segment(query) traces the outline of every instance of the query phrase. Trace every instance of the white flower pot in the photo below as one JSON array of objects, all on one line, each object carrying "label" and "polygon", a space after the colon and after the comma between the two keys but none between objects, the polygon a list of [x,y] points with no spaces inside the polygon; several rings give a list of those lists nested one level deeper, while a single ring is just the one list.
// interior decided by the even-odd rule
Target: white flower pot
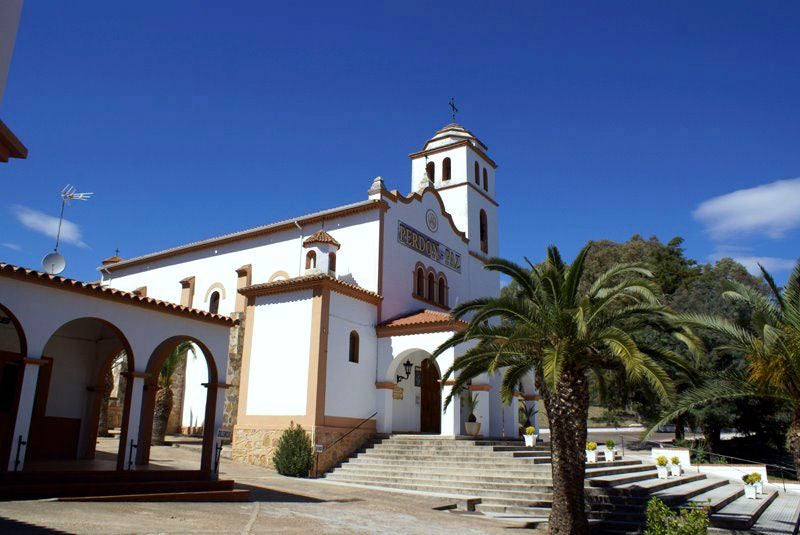
[{"label": "white flower pot", "polygon": [[537,435],[523,435],[526,447],[534,447],[536,443],[537,437]]},{"label": "white flower pot", "polygon": [[657,466],[657,471],[658,479],[668,479],[669,475],[669,467],[667,466]]},{"label": "white flower pot", "polygon": [[680,465],[676,465],[672,464],[670,467],[671,475],[675,477],[680,476],[681,474],[681,469]]},{"label": "white flower pot", "polygon": [[605,461],[610,462],[614,461],[615,459],[615,454],[616,454],[615,450],[605,450],[604,453]]},{"label": "white flower pot", "polygon": [[587,462],[592,463],[598,462],[597,461],[597,450],[586,450],[586,454]]},{"label": "white flower pot", "polygon": [[762,495],[763,493],[763,482],[759,482],[753,485],[755,486],[757,495]]},{"label": "white flower pot", "polygon": [[756,486],[754,485],[745,485],[744,487],[745,497],[748,499],[756,499],[757,492],[756,490]]},{"label": "white flower pot", "polygon": [[467,434],[471,436],[475,436],[479,435],[481,426],[481,422],[465,422],[465,429]]}]

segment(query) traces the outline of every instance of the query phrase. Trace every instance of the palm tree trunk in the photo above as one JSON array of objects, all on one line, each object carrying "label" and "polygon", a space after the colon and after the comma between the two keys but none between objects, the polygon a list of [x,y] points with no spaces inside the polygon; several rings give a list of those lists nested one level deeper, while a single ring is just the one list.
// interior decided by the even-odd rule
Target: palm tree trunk
[{"label": "palm tree trunk", "polygon": [[580,370],[568,369],[563,371],[555,391],[549,392],[544,388],[544,399],[550,422],[553,489],[552,506],[549,523],[549,533],[556,535],[581,535],[589,533],[584,492],[585,462],[585,447],[587,436],[587,426],[589,399],[588,381]]},{"label": "palm tree trunk", "polygon": [[161,387],[156,396],[151,444],[156,445],[164,445],[168,419],[173,405],[173,393],[170,386]]},{"label": "palm tree trunk", "polygon": [[795,408],[795,409],[787,435],[787,447],[792,456],[797,473],[800,473],[800,406]]}]

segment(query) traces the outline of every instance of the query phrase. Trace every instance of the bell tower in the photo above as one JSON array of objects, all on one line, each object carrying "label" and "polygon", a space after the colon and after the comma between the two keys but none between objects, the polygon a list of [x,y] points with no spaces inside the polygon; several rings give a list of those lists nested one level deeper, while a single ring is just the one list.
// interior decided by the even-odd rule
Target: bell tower
[{"label": "bell tower", "polygon": [[498,205],[494,199],[495,191],[495,172],[498,165],[487,155],[488,147],[471,132],[453,121],[440,129],[424,145],[420,151],[410,155],[412,164],[411,175],[411,191],[418,192],[428,186],[435,188],[439,193],[456,226],[466,234],[470,241],[470,251],[482,257],[498,255],[497,209]]}]

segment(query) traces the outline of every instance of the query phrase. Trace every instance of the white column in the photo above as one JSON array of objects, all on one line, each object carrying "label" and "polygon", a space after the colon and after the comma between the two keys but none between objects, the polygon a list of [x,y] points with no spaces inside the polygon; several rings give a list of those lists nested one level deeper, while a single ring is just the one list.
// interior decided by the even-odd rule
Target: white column
[{"label": "white column", "polygon": [[[145,379],[141,373],[130,373],[127,378],[130,385],[130,409],[128,421],[126,443],[124,446],[124,459],[123,470],[135,469],[136,463],[136,458],[131,459],[132,452],[131,444],[138,446],[139,442],[139,429],[141,418],[142,405]],[[137,453],[133,453],[134,457]]]},{"label": "white column", "polygon": [[377,427],[378,433],[389,434],[393,431],[393,385],[389,382],[376,383],[376,393]]},{"label": "white column", "polygon": [[31,421],[40,366],[45,362],[40,359],[25,359],[24,363],[22,384],[11,448],[7,466],[8,471],[19,471],[23,469],[29,435]]},{"label": "white column", "polygon": [[444,436],[456,436],[460,434],[461,414],[460,399],[456,394],[445,411],[444,405],[446,397],[451,393],[453,386],[446,384],[442,391],[442,405],[441,428],[440,434]]},{"label": "white column", "polygon": [[484,385],[473,385],[473,388],[481,388],[480,390],[476,389],[471,391],[470,393],[476,396],[478,403],[475,411],[477,419],[481,424],[480,434],[484,436],[491,436],[491,401],[490,397],[491,391],[484,389]]}]

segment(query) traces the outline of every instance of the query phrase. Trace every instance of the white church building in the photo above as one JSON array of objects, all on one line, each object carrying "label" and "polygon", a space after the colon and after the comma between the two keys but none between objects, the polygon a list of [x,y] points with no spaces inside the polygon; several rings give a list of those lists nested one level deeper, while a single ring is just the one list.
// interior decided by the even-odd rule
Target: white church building
[{"label": "white church building", "polygon": [[[431,352],[466,324],[453,322],[447,313],[452,305],[500,292],[499,276],[482,268],[487,258],[498,254],[498,204],[495,199],[497,164],[488,156],[488,149],[474,134],[457,124],[448,124],[426,142],[420,151],[411,154],[410,194],[387,190],[381,177],[374,179],[365,199],[359,202],[130,259],[107,258],[100,269],[104,285],[150,297],[234,317],[240,324],[232,329],[228,358],[226,423],[233,427],[233,458],[267,466],[278,435],[293,422],[301,424],[322,447],[337,444],[320,457],[320,470],[332,465],[361,444],[365,438],[378,433],[432,433],[450,436],[463,435],[467,415],[458,402],[443,410],[443,400],[453,383],[440,384],[441,375],[465,348],[454,348],[432,361]],[[505,405],[499,400],[499,376],[474,379],[470,388],[479,398],[476,414],[483,436],[517,436],[518,407]],[[183,407],[185,427],[203,426],[193,415],[203,415],[204,392],[187,388]],[[187,363],[186,376],[199,376],[191,384],[202,384],[203,362]],[[535,399],[532,380],[523,385],[527,399]]]}]

